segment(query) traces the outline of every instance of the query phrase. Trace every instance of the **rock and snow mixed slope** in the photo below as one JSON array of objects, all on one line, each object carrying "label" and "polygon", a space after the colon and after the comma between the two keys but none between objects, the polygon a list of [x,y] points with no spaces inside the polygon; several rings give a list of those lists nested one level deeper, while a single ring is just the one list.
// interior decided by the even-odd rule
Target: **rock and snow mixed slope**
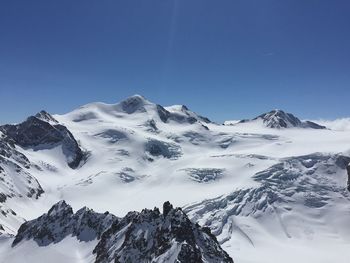
[{"label": "rock and snow mixed slope", "polygon": [[[342,253],[349,247],[350,235],[348,224],[350,213],[350,192],[343,186],[347,178],[346,171],[350,158],[339,155],[314,154],[304,156],[285,158],[281,162],[255,174],[252,178],[261,184],[256,187],[241,189],[226,195],[189,205],[184,209],[194,221],[198,222],[202,225],[210,227],[224,248],[232,253],[238,248],[252,251],[243,258],[238,257],[237,261],[251,258],[252,262],[272,262],[271,258],[261,258],[261,252],[255,247],[278,247],[275,260],[282,260],[286,262],[293,262],[294,258],[284,258],[288,250],[298,248],[297,253],[309,252],[309,260],[319,260],[323,257],[324,262],[330,262],[334,260],[338,262],[346,262]],[[328,244],[328,249],[326,253],[319,252],[320,248]],[[276,244],[276,240],[289,245],[283,246]],[[300,243],[307,247],[302,250]]]},{"label": "rock and snow mixed slope", "polygon": [[[173,208],[169,202],[164,202],[162,215],[157,207],[152,210],[145,209],[140,212],[129,212],[124,218],[118,218],[108,212],[101,214],[85,207],[74,213],[71,207],[61,200],[56,204],[45,214],[36,219],[26,222],[20,227],[16,236],[5,241],[0,241],[3,246],[9,246],[12,240],[11,248],[4,251],[0,258],[7,262],[23,262],[23,256],[22,251],[32,247],[34,241],[40,247],[26,258],[34,262],[42,261],[40,249],[55,250],[55,262],[75,262],[75,250],[79,247],[78,242],[85,243],[87,247],[94,248],[89,251],[83,250],[86,254],[81,259],[85,262],[105,263],[110,262],[154,262],[163,263],[167,262],[190,263],[233,263],[232,259],[220,246],[215,236],[211,233],[209,228],[202,228],[197,224],[191,222],[181,208]],[[74,246],[70,249],[62,244],[66,243]]]},{"label": "rock and snow mixed slope", "polygon": [[[342,263],[342,253],[349,247],[348,232],[345,222],[350,220],[350,204],[347,187],[346,163],[350,154],[350,130],[336,130],[316,128],[312,125],[305,129],[307,123],[282,114],[271,114],[265,118],[270,121],[264,124],[263,118],[235,125],[218,125],[182,106],[163,107],[136,95],[116,104],[90,103],[64,115],[51,115],[43,111],[21,124],[0,127],[1,140],[0,163],[1,186],[0,203],[0,232],[15,234],[22,222],[38,217],[60,200],[65,199],[75,210],[85,205],[101,212],[108,211],[122,218],[131,210],[140,211],[146,207],[161,206],[165,199],[178,206],[183,206],[193,221],[211,228],[221,244],[237,262],[281,262],[278,252],[282,255],[291,248],[299,252],[289,256],[290,261],[300,261],[305,255],[313,262],[320,262],[327,254],[314,252],[329,242],[333,248],[325,251]],[[77,244],[75,236],[65,237],[66,243],[59,242],[54,245],[68,250],[69,242],[73,242],[77,254],[88,257],[91,262],[97,256],[89,254],[96,244],[86,242]],[[52,245],[41,247],[34,241],[28,240],[28,247],[16,246],[16,251],[36,248],[40,251],[46,251]],[[277,247],[276,256],[271,257],[272,247]],[[285,125],[279,120],[282,115]],[[310,246],[309,252],[302,249]],[[76,257],[72,262],[79,262]]]},{"label": "rock and snow mixed slope", "polygon": [[326,129],[326,127],[311,121],[302,121],[298,118],[293,115],[294,114],[284,112],[284,111],[276,109],[271,111],[267,113],[262,114],[255,118],[251,120],[243,120],[236,123],[228,122],[225,124],[232,125],[253,122],[257,123],[261,123],[265,126],[271,128],[278,128],[276,129],[285,128],[291,128],[295,127],[300,128],[323,129]]}]

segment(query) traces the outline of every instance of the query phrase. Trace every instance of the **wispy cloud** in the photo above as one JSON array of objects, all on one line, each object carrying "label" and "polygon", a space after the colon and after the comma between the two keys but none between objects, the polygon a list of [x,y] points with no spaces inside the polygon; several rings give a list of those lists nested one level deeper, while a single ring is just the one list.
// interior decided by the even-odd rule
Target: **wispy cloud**
[{"label": "wispy cloud", "polygon": [[321,125],[323,125],[330,129],[340,131],[350,131],[350,118],[339,118],[341,119],[329,120],[322,120],[324,119],[319,120],[315,120],[315,122]]}]

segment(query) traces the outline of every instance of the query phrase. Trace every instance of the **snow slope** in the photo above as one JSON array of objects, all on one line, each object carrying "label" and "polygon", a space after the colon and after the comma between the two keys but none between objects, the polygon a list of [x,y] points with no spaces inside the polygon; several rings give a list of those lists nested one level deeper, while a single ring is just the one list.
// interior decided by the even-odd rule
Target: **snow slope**
[{"label": "snow slope", "polygon": [[[136,95],[116,104],[90,103],[64,115],[41,115],[40,119],[55,125],[55,119],[60,125],[64,125],[74,137],[85,156],[77,168],[69,167],[61,145],[39,149],[16,145],[13,149],[30,160],[27,168],[10,157],[4,159],[13,161],[31,178],[35,178],[44,192],[37,198],[26,197],[22,192],[6,199],[1,205],[15,212],[14,218],[0,216],[0,224],[4,226],[6,233],[13,234],[23,220],[33,219],[44,213],[55,203],[64,198],[75,210],[87,206],[99,212],[108,211],[121,218],[131,210],[140,211],[147,207],[161,206],[166,199],[176,206],[182,206],[193,220],[210,227],[217,235],[224,249],[238,262],[280,262],[287,252],[294,249],[297,253],[290,253],[288,260],[301,262],[307,256],[310,262],[328,262],[331,257],[337,262],[345,262],[344,253],[350,246],[349,234],[346,224],[350,219],[350,199],[346,190],[347,180],[345,165],[335,161],[350,155],[350,129],[335,129],[323,122],[330,129],[306,129],[302,127],[289,127],[282,129],[273,129],[266,127],[259,120],[235,125],[218,125],[180,105],[165,107],[152,103],[141,96]],[[18,177],[18,172],[6,170],[6,177]],[[270,195],[277,194],[281,199],[273,202]],[[242,208],[242,212],[232,212],[235,205]],[[32,249],[25,246],[24,251]],[[329,249],[321,250],[328,245]]]}]

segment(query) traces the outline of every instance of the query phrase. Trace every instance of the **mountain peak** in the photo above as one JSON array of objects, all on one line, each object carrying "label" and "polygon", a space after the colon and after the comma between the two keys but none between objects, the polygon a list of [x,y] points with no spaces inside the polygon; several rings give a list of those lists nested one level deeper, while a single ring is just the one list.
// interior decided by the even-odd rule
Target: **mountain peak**
[{"label": "mountain peak", "polygon": [[[252,120],[262,120],[265,126],[271,128],[278,128],[276,129],[285,128],[290,128],[294,127],[303,128],[324,129],[327,127],[325,127],[309,121],[303,122],[298,118],[292,114],[279,109],[274,109],[267,113],[262,114]],[[243,121],[246,122],[248,121]]]},{"label": "mountain peak", "polygon": [[56,124],[59,122],[54,118],[53,117],[53,116],[46,111],[45,110],[41,110],[41,111],[34,115],[34,117],[35,117],[43,121],[45,121],[51,124]]},{"label": "mountain peak", "polygon": [[[64,126],[58,123],[51,115],[44,111],[40,111],[36,116],[29,116],[24,122],[14,125],[6,125],[0,126],[0,130],[9,138],[11,139],[18,145],[25,148],[40,149],[42,148],[49,149],[55,148],[59,143],[62,147],[62,151],[66,158],[68,165],[72,168],[77,168],[83,157],[83,153],[71,132]],[[47,121],[46,118],[48,118],[52,121]],[[54,120],[57,123],[53,123]]]},{"label": "mountain peak", "polygon": [[72,213],[73,213],[72,207],[69,205],[63,200],[61,200],[52,206],[50,210],[48,211],[48,215],[50,216],[54,216],[61,213],[66,213],[66,212],[71,214]]}]

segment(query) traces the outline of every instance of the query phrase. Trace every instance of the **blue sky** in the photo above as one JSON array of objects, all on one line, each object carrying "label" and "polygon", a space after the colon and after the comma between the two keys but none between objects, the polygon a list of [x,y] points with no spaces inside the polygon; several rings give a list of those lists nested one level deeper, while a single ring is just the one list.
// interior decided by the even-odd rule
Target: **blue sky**
[{"label": "blue sky", "polygon": [[114,103],[134,94],[140,94],[160,105],[185,104],[191,109],[218,121],[251,117],[274,108],[284,109],[302,118],[332,118],[349,116],[350,84],[350,2],[346,0],[219,0],[130,0],[126,1],[110,0],[96,0],[24,1],[13,0],[0,2],[0,123],[17,122],[42,109],[55,113],[65,113],[83,104],[95,101]]}]

